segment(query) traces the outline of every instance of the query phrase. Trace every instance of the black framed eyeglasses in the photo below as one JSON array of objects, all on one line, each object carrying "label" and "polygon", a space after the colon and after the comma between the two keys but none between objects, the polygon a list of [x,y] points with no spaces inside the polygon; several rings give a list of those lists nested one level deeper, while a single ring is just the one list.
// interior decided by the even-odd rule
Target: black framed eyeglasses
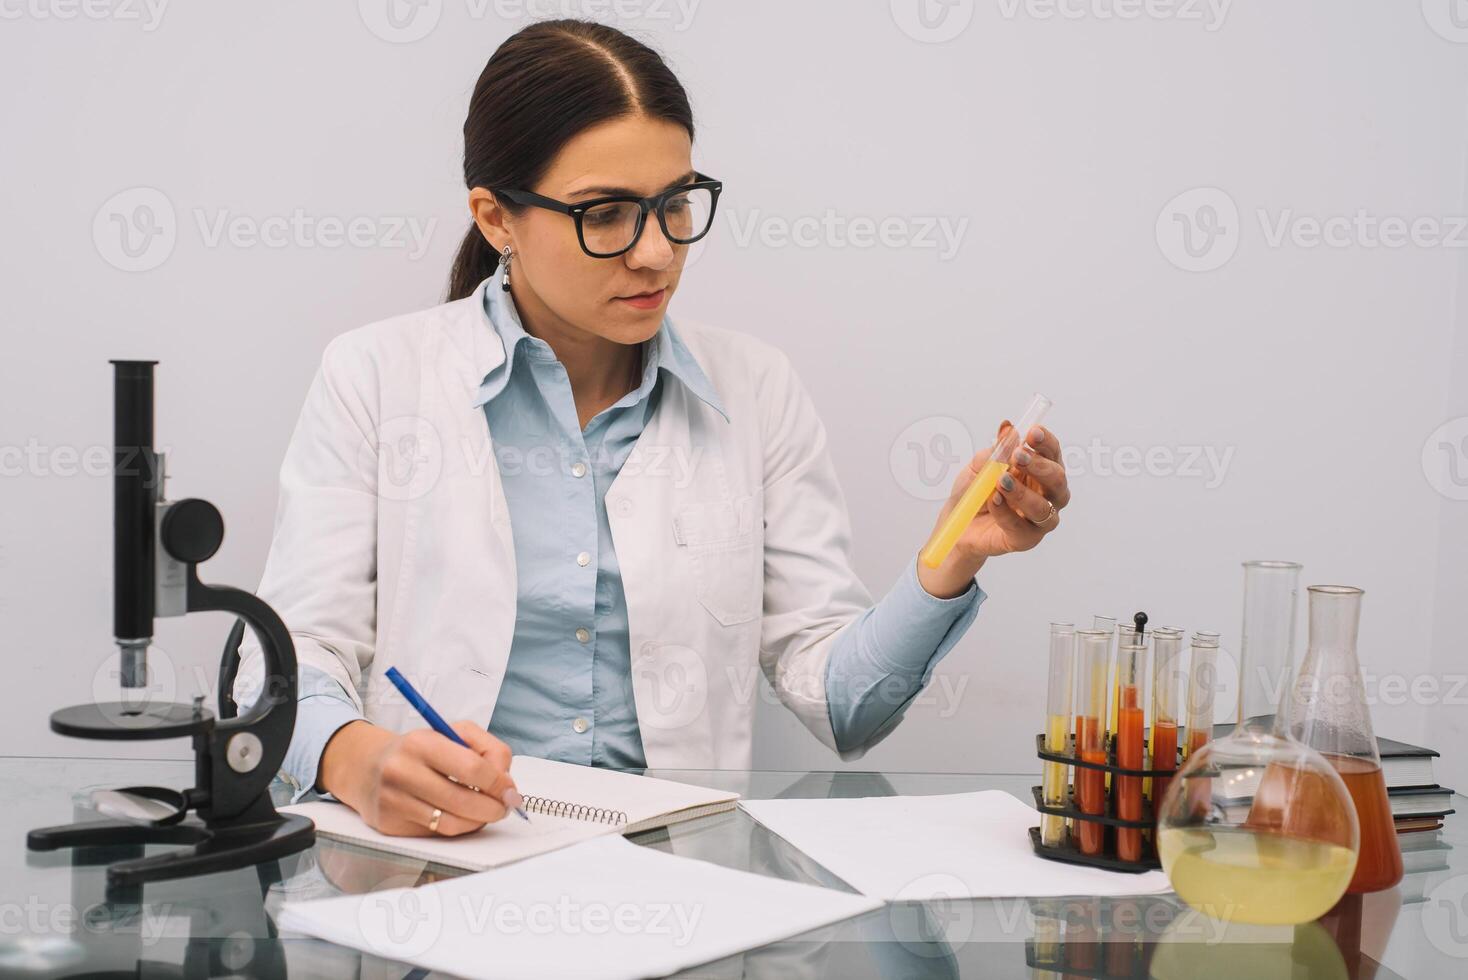
[{"label": "black framed eyeglasses", "polygon": [[591,199],[570,204],[521,189],[494,188],[493,193],[512,202],[569,215],[574,219],[579,243],[588,256],[611,259],[628,251],[640,240],[649,212],[655,212],[664,236],[673,244],[690,245],[708,233],[723,183],[695,171],[693,182],[669,189],[653,197],[614,196]]}]

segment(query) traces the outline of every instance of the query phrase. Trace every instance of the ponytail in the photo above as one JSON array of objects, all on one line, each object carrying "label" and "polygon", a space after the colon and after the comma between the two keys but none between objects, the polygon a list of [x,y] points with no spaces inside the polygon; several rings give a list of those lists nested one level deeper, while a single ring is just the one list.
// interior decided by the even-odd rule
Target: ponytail
[{"label": "ponytail", "polygon": [[451,269],[447,300],[452,301],[464,298],[472,294],[479,284],[494,273],[498,265],[499,255],[486,239],[476,224],[471,224],[457,252]]}]

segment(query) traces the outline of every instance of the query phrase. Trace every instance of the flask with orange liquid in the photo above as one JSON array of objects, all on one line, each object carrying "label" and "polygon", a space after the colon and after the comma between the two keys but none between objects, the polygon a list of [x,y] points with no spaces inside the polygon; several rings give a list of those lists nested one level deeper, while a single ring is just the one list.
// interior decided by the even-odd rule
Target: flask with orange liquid
[{"label": "flask with orange liquid", "polygon": [[1360,828],[1360,855],[1347,891],[1354,894],[1378,891],[1397,885],[1403,874],[1403,865],[1357,655],[1357,639],[1363,591],[1351,586],[1318,585],[1309,587],[1309,644],[1306,658],[1283,706],[1291,735],[1322,753],[1342,778],[1354,802]]}]

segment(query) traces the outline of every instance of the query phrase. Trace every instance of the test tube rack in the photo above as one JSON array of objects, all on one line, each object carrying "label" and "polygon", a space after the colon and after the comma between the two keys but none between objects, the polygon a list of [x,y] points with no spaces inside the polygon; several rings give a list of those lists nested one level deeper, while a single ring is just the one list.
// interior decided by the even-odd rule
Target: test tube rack
[{"label": "test tube rack", "polygon": [[[1100,823],[1106,828],[1101,849],[1095,854],[1084,854],[1069,831],[1063,844],[1049,845],[1043,843],[1039,826],[1028,828],[1034,852],[1040,857],[1063,862],[1133,873],[1138,873],[1161,868],[1155,845],[1156,816],[1152,800],[1143,799],[1140,818],[1135,820],[1123,819],[1116,815],[1118,797],[1115,776],[1140,777],[1173,777],[1182,764],[1181,748],[1174,769],[1152,769],[1150,752],[1144,751],[1144,768],[1128,768],[1116,764],[1115,737],[1108,737],[1107,763],[1088,762],[1079,758],[1073,733],[1067,740],[1067,751],[1063,753],[1046,751],[1044,734],[1036,735],[1036,754],[1042,761],[1062,763],[1068,767],[1102,771],[1112,776],[1103,812],[1097,814],[1083,813],[1075,796],[1073,779],[1068,787],[1065,805],[1055,806],[1045,804],[1041,785],[1032,786],[1035,809],[1041,813],[1066,817],[1072,831],[1076,822]],[[1143,830],[1142,855],[1139,861],[1125,860],[1117,855],[1116,832],[1117,828],[1137,828]],[[1144,745],[1150,744],[1149,733],[1144,733]]]}]

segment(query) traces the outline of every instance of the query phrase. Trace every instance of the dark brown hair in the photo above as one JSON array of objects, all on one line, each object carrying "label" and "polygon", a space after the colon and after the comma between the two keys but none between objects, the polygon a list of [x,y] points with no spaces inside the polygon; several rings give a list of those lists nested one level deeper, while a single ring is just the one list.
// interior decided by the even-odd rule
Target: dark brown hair
[{"label": "dark brown hair", "polygon": [[[691,109],[685,90],[659,54],[645,44],[612,27],[590,21],[563,19],[534,23],[506,39],[491,56],[475,85],[464,127],[464,172],[466,188],[530,188],[537,182],[567,141],[592,125],[631,114],[642,114],[682,125],[692,138],[694,129]],[[449,301],[466,297],[497,268],[499,256],[476,225],[471,225],[453,262],[448,291]],[[515,213],[516,207],[501,199],[500,204]]]}]

